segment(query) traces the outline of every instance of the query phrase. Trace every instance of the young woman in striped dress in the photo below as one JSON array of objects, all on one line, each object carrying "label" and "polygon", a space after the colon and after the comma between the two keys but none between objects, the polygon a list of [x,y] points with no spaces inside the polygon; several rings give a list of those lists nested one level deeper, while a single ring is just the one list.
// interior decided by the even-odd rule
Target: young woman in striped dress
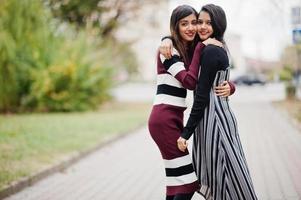
[{"label": "young woman in striped dress", "polygon": [[[203,42],[195,45],[195,37],[197,29],[197,12],[190,6],[183,5],[178,7],[173,11],[170,22],[171,36],[175,43],[174,55],[169,59],[165,59],[162,55],[158,54],[157,61],[157,93],[155,97],[154,104],[149,120],[149,130],[152,137],[158,146],[164,160],[166,176],[166,200],[187,200],[191,199],[194,193],[199,187],[196,175],[193,168],[191,159],[187,150],[180,151],[177,146],[177,140],[183,130],[183,113],[186,108],[185,100],[187,91],[185,90],[195,88],[199,71],[200,57],[201,51],[204,46]],[[222,88],[228,93],[230,86],[228,85]],[[190,63],[189,67],[185,67]]]},{"label": "young woman in striped dress", "polygon": [[[200,193],[204,196],[206,200],[255,200],[257,199],[248,168],[237,129],[237,123],[234,115],[228,103],[228,99],[215,95],[213,88],[229,78],[229,62],[226,50],[212,45],[208,45],[203,49],[201,59],[201,70],[197,86],[193,106],[187,124],[181,132],[181,136],[178,140],[178,148],[185,153],[187,145],[187,141],[194,132],[193,156],[193,162],[200,185]],[[224,43],[223,36],[227,25],[225,13],[221,7],[211,4],[202,7],[198,20],[198,33],[202,41],[209,37],[213,37]]]}]

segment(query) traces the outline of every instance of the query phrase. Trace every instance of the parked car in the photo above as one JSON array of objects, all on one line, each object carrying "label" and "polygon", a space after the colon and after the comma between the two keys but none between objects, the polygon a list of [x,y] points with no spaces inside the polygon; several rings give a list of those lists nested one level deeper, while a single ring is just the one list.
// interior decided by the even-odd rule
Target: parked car
[{"label": "parked car", "polygon": [[263,85],[266,83],[266,80],[264,76],[263,75],[253,74],[244,74],[246,75],[242,75],[237,77],[232,81],[236,84],[239,85],[252,85],[256,84]]}]

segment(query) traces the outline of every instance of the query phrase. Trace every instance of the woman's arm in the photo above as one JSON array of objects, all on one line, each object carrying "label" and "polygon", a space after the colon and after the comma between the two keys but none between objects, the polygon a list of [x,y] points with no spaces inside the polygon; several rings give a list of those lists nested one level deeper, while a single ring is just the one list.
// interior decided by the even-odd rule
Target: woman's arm
[{"label": "woman's arm", "polygon": [[[162,38],[162,41],[160,46],[159,49],[160,54],[164,56],[167,59],[171,59],[173,55],[172,56],[173,52],[172,50],[173,48],[173,44],[171,38],[167,36],[167,37]],[[217,87],[216,88],[215,93],[216,91],[217,96],[227,97],[231,95],[235,92],[235,85],[231,82],[227,81],[229,82],[226,82]],[[211,44],[222,47],[222,43],[214,39],[210,38],[209,38],[203,42],[202,43],[207,46],[207,45]],[[192,67],[194,68],[196,66],[193,66],[197,63],[194,59],[198,58],[196,57],[194,57],[192,61],[192,66],[190,66],[189,69]],[[194,80],[186,81],[187,82],[193,82],[188,85],[194,85]],[[186,86],[187,87],[183,86],[188,89],[192,88],[186,85]],[[194,73],[198,74],[199,73],[193,72]],[[182,82],[184,81],[179,81]]]},{"label": "woman's arm", "polygon": [[201,43],[198,43],[194,51],[193,57],[190,66],[186,69],[183,62],[180,58],[180,56],[176,54],[171,57],[171,59],[167,59],[162,55],[160,53],[160,58],[162,63],[167,71],[168,72],[178,80],[182,84],[184,88],[192,90],[194,90],[196,86],[200,63],[200,57],[202,49],[205,45]]},{"label": "woman's arm", "polygon": [[[160,55],[161,54],[166,58],[170,60],[173,54],[173,42],[171,37],[170,36],[166,36],[161,39],[161,44],[159,48]],[[205,46],[206,46],[210,44],[221,47],[223,47],[223,43],[213,38],[209,38],[202,42]]]},{"label": "woman's arm", "polygon": [[189,118],[185,127],[184,128],[182,134],[181,132],[181,137],[185,139],[188,140],[194,131],[197,125],[203,117],[204,111],[207,106],[209,103],[209,98],[210,92],[218,67],[218,57],[216,49],[216,47],[208,47],[206,48],[211,48],[205,51],[202,57],[201,67],[202,66],[201,72],[199,77],[196,91],[194,101]]},{"label": "woman's arm", "polygon": [[171,38],[169,37],[165,37],[161,39],[161,43],[159,47],[159,51],[161,55],[162,54],[166,59],[171,59],[171,58],[173,54],[173,43]]}]

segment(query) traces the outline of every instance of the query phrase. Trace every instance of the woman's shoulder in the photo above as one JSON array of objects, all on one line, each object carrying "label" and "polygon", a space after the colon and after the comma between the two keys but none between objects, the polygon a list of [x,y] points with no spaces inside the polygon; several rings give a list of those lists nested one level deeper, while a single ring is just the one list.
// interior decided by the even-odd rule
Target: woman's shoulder
[{"label": "woman's shoulder", "polygon": [[225,52],[224,48],[214,45],[210,45],[212,44],[208,45],[204,48],[203,52],[207,54],[214,54],[214,55]]},{"label": "woman's shoulder", "polygon": [[226,51],[224,48],[213,45],[209,45],[205,47],[201,58],[202,62],[211,63],[212,65],[216,65],[218,63],[223,66],[228,66],[229,61],[228,60],[228,56]]},{"label": "woman's shoulder", "polygon": [[202,57],[204,58],[205,57],[210,57],[212,60],[212,58],[223,59],[221,60],[227,59],[228,55],[227,57],[227,52],[224,48],[213,45],[209,45],[205,47],[203,51]]}]

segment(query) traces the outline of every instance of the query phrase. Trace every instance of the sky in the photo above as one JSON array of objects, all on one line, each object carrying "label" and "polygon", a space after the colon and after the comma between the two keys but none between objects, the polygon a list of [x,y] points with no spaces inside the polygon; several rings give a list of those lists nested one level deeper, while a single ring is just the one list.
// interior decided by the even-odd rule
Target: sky
[{"label": "sky", "polygon": [[283,48],[288,45],[292,45],[292,38],[291,9],[292,6],[301,6],[301,0],[210,0],[170,0],[169,7],[171,12],[177,5],[187,4],[193,6],[198,12],[202,6],[208,3],[212,3],[220,6],[225,10],[228,24],[226,34],[229,33],[241,35],[241,42],[243,54],[248,57],[256,58],[271,61],[276,61],[280,59]]}]

